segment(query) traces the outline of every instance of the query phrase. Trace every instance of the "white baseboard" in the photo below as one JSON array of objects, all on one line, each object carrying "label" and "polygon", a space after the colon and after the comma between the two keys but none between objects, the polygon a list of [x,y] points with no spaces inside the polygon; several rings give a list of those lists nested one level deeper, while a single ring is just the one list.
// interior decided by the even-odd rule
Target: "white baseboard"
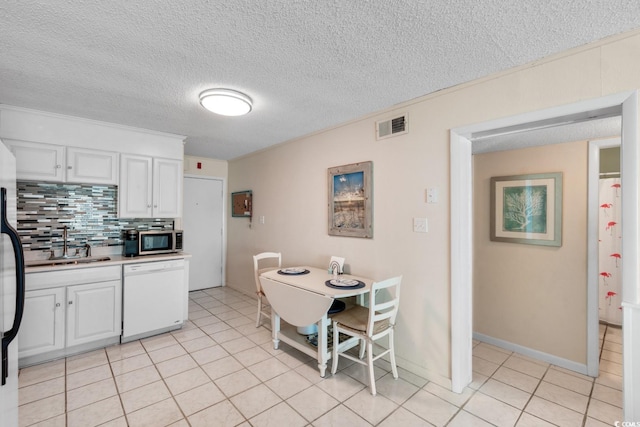
[{"label": "white baseboard", "polygon": [[624,372],[623,385],[624,393],[623,397],[624,419],[634,421],[640,420],[640,365],[637,361],[640,354],[640,321],[640,305],[628,302],[623,302],[623,321],[624,325],[623,332],[623,356]]},{"label": "white baseboard", "polygon": [[[427,380],[428,381],[433,382],[451,391],[452,387],[451,379],[443,376],[423,366],[420,366],[400,356],[396,352],[396,361],[398,368],[402,368],[410,373],[418,376]],[[386,357],[387,362],[389,357]]]},{"label": "white baseboard", "polygon": [[479,341],[483,342],[530,357],[585,375],[587,375],[587,365],[556,356],[523,346],[499,339],[475,332],[473,334],[473,338]]}]

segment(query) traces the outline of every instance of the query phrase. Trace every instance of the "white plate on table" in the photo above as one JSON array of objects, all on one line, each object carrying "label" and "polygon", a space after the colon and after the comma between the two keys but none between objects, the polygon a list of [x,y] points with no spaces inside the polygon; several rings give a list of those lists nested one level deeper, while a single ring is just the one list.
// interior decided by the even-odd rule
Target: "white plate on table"
[{"label": "white plate on table", "polygon": [[294,267],[290,268],[283,268],[279,270],[282,274],[289,274],[291,275],[302,274],[308,271],[304,268],[298,267]]},{"label": "white plate on table", "polygon": [[331,285],[339,287],[351,287],[355,286],[359,284],[359,280],[347,279],[332,279],[334,280],[330,280]]}]

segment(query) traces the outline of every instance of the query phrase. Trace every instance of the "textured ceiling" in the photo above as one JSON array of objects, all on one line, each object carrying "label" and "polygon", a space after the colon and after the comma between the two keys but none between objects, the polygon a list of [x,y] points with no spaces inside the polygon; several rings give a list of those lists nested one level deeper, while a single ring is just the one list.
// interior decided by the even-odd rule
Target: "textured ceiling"
[{"label": "textured ceiling", "polygon": [[[0,4],[0,103],[186,135],[185,153],[221,159],[231,159],[262,148],[324,129],[426,94],[616,34],[640,27],[640,2],[636,0],[537,0],[532,2],[513,0],[391,0],[363,1],[313,0],[157,1],[3,0]],[[207,88],[224,87],[243,91],[254,99],[254,110],[245,117],[219,117],[207,112],[198,103],[198,94]]]}]

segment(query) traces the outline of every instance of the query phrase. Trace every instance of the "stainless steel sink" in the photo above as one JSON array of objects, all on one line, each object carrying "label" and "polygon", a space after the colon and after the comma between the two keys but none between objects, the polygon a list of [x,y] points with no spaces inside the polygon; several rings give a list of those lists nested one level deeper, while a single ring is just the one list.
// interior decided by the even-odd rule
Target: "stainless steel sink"
[{"label": "stainless steel sink", "polygon": [[73,258],[53,259],[38,261],[30,261],[26,262],[26,267],[47,266],[69,265],[72,264],[84,264],[97,262],[108,261],[110,260],[110,257],[86,257],[84,258]]},{"label": "stainless steel sink", "polygon": [[90,257],[88,258],[82,258],[75,261],[78,263],[88,263],[106,261],[108,261],[112,258],[108,257]]}]

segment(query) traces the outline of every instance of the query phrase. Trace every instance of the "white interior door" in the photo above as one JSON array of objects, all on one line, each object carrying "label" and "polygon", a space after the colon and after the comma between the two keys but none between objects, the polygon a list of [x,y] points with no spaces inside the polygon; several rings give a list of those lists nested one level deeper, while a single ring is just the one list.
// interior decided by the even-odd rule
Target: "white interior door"
[{"label": "white interior door", "polygon": [[223,180],[204,177],[184,177],[184,209],[183,213],[184,251],[192,255],[189,270],[189,291],[207,288],[221,286],[223,281],[222,275],[223,257]]}]

